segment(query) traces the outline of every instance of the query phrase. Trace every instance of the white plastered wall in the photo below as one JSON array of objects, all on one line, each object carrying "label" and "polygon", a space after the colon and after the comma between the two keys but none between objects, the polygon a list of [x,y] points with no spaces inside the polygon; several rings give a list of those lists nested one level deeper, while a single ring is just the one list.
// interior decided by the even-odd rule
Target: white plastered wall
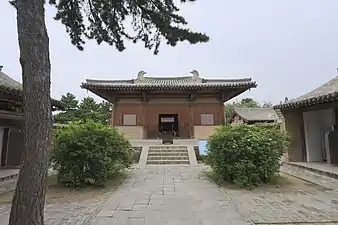
[{"label": "white plastered wall", "polygon": [[[303,114],[304,122],[305,140],[306,144],[307,162],[319,162],[323,161],[323,154],[325,143],[325,132],[331,129],[334,123],[333,118],[334,120],[333,113],[333,109],[324,109],[326,110],[321,110],[305,112]],[[328,152],[327,155],[327,161],[330,161]]]}]

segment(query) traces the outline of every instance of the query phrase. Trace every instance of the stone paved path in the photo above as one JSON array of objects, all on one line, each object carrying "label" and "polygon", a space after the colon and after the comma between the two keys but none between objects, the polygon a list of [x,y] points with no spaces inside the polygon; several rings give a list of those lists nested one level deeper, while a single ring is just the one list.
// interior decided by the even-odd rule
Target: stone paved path
[{"label": "stone paved path", "polygon": [[217,187],[214,183],[211,183],[201,171],[203,167],[175,166],[148,166],[143,171],[138,171],[136,175],[121,187],[105,204],[101,206],[102,210],[94,220],[92,224],[101,225],[107,224],[122,225],[145,224],[157,225],[161,224],[180,225],[195,225],[199,224],[204,225],[218,225],[224,224],[235,225],[252,224],[246,221],[236,208]]},{"label": "stone paved path", "polygon": [[[201,166],[148,166],[143,169],[137,169],[131,177],[117,190],[104,201],[85,201],[68,204],[55,204],[46,206],[46,225],[104,225],[108,224],[119,225],[147,224],[152,225],[162,224],[175,225],[243,225],[256,224],[274,224],[274,222],[320,222],[338,220],[338,192],[317,187],[308,188],[305,184],[304,189],[291,189],[283,192],[265,191],[250,191],[226,189],[226,193],[219,189],[216,184],[209,181],[202,171],[205,167]],[[0,208],[0,225],[7,225],[10,206],[3,204]],[[310,225],[318,224],[332,225],[331,223],[306,223]],[[284,223],[284,225],[290,225],[299,223]]]}]

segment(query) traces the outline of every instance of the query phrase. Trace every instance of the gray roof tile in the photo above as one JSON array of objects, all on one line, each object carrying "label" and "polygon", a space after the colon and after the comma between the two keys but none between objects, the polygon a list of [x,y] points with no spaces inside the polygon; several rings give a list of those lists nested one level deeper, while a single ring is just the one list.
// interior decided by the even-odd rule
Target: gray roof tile
[{"label": "gray roof tile", "polygon": [[234,109],[236,114],[237,114],[242,118],[247,121],[277,121],[278,119],[278,117],[274,109],[272,108],[243,108],[237,107]]},{"label": "gray roof tile", "polygon": [[[22,98],[22,84],[19,82],[13,79],[0,70],[0,92],[2,92],[16,97],[17,98]],[[61,108],[63,108],[62,104],[60,101],[53,99],[52,100],[52,105]]]},{"label": "gray roof tile", "polygon": [[17,81],[13,79],[1,71],[0,72],[0,86],[5,87],[11,89],[18,90],[22,90],[22,84]]},{"label": "gray roof tile", "polygon": [[243,79],[205,79],[197,77],[191,76],[184,77],[142,77],[141,79],[123,80],[95,80],[87,79],[85,84],[84,82],[80,87],[87,89],[108,89],[112,90],[129,89],[166,89],[170,88],[187,89],[198,87],[202,88],[213,87],[219,88],[226,87],[245,87],[247,88],[256,87],[256,83],[249,78]]}]

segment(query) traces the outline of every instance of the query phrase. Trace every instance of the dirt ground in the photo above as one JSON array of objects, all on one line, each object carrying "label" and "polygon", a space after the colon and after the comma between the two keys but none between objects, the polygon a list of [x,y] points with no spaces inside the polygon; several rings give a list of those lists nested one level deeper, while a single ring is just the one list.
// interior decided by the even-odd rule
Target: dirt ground
[{"label": "dirt ground", "polygon": [[[117,176],[113,179],[106,182],[104,187],[89,187],[78,189],[74,189],[61,186],[57,184],[57,179],[56,175],[49,176],[47,182],[46,203],[48,204],[57,203],[78,202],[86,200],[101,201],[107,197],[112,192],[123,182],[128,175],[128,173],[126,172]],[[11,202],[13,196],[14,190],[11,190],[0,194],[0,204],[7,204]],[[12,186],[15,185],[15,181],[12,181]]]},{"label": "dirt ground", "polygon": [[258,187],[256,187],[251,190],[247,190],[236,185],[223,181],[220,182],[216,180],[211,170],[208,169],[204,171],[208,177],[215,182],[227,192],[238,191],[250,193],[260,193],[268,191],[269,192],[277,192],[277,193],[301,190],[309,191],[320,190],[324,191],[328,190],[327,188],[314,184],[308,182],[284,173],[280,173],[273,178],[268,184],[264,184]]}]

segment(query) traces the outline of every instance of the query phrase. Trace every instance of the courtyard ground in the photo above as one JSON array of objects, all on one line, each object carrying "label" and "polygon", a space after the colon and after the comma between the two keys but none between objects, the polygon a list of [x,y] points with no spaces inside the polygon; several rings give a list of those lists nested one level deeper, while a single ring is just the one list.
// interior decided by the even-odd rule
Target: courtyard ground
[{"label": "courtyard ground", "polygon": [[[135,169],[132,175],[114,192],[108,192],[100,198],[93,199],[89,198],[75,201],[75,198],[67,202],[55,202],[46,205],[46,225],[54,224],[59,225],[69,224],[84,225],[94,224],[98,225],[109,224],[119,225],[146,224],[154,225],[161,224],[204,225],[232,224],[237,225],[248,224],[281,224],[288,225],[302,223],[328,225],[338,220],[338,191],[329,189],[286,176],[287,182],[276,185],[266,186],[253,191],[238,189],[226,186],[220,187],[211,181],[205,172],[206,167],[202,165],[196,166],[148,166],[144,168]],[[10,207],[7,203],[0,206],[0,225],[7,224]]]}]

